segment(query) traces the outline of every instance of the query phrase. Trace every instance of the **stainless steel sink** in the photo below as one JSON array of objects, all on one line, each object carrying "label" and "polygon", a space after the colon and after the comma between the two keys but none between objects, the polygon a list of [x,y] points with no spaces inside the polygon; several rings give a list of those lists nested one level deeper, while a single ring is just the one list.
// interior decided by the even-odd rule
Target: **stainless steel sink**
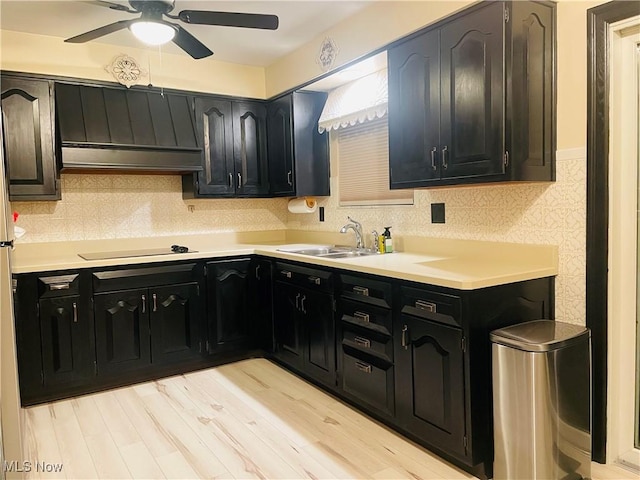
[{"label": "stainless steel sink", "polygon": [[298,249],[285,249],[279,250],[289,253],[293,253],[318,257],[338,259],[336,258],[348,258],[373,255],[377,253],[368,249],[359,249],[351,247],[337,247],[310,247]]}]

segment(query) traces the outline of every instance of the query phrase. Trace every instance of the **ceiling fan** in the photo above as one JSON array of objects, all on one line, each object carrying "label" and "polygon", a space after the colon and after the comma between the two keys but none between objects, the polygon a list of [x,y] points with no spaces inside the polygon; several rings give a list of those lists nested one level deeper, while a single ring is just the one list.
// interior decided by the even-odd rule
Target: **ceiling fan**
[{"label": "ceiling fan", "polygon": [[190,24],[194,24],[251,28],[274,30],[278,28],[279,18],[274,15],[210,11],[190,10],[184,10],[176,15],[169,14],[174,8],[175,0],[129,0],[130,7],[125,5],[102,0],[94,0],[86,3],[98,5],[129,13],[141,13],[140,17],[130,20],[121,20],[64,40],[70,43],[84,43],[129,27],[135,37],[146,43],[152,45],[160,45],[171,41],[195,59],[205,58],[213,54],[210,49],[178,24],[164,20],[163,16]]}]

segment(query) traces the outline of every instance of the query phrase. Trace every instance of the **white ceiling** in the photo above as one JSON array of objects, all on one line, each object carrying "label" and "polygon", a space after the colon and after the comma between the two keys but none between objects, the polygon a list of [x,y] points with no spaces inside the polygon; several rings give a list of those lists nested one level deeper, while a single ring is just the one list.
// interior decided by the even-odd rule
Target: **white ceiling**
[{"label": "white ceiling", "polygon": [[[267,66],[306,43],[315,37],[365,7],[373,0],[305,1],[268,1],[264,0],[244,1],[176,0],[172,15],[184,10],[203,10],[273,14],[278,15],[280,21],[278,30],[274,31],[240,28],[184,24],[178,20],[167,19],[179,23],[214,52],[213,58],[217,60],[256,66]],[[72,0],[0,0],[0,25],[1,29],[58,37],[65,39],[119,20],[136,18],[137,14],[113,10],[88,1]],[[93,41],[112,45],[148,48],[136,40],[127,29],[97,39]],[[171,43],[161,47],[167,53],[188,55]],[[122,0],[114,0],[113,3],[129,4]]]}]

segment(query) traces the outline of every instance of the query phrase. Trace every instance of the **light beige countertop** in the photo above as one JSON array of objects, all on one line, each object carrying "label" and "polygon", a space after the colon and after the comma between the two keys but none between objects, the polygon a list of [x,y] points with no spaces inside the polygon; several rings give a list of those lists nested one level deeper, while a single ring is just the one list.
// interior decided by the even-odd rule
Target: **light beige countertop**
[{"label": "light beige countertop", "polygon": [[[558,271],[557,247],[550,245],[535,245],[419,237],[398,238],[395,244],[399,251],[389,254],[333,259],[277,251],[285,245],[296,244],[329,245],[345,243],[345,237],[330,232],[268,231],[264,232],[245,232],[184,236],[41,243],[18,243],[12,255],[12,270],[13,274],[83,268],[107,267],[118,265],[138,265],[146,263],[223,257],[258,254],[275,258],[377,275],[464,290],[469,290],[557,275]],[[172,244],[185,245],[196,252],[191,253],[143,256],[89,261],[83,259],[77,254],[165,248],[169,251]]]}]

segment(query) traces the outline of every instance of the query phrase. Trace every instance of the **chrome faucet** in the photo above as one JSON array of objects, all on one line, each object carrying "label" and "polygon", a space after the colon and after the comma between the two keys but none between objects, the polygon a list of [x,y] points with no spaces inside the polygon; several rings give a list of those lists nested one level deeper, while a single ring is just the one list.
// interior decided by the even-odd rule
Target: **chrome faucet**
[{"label": "chrome faucet", "polygon": [[362,230],[362,226],[360,223],[348,216],[347,218],[351,222],[346,224],[340,229],[340,233],[346,233],[348,229],[352,229],[356,236],[356,248],[364,248],[363,235]]}]

